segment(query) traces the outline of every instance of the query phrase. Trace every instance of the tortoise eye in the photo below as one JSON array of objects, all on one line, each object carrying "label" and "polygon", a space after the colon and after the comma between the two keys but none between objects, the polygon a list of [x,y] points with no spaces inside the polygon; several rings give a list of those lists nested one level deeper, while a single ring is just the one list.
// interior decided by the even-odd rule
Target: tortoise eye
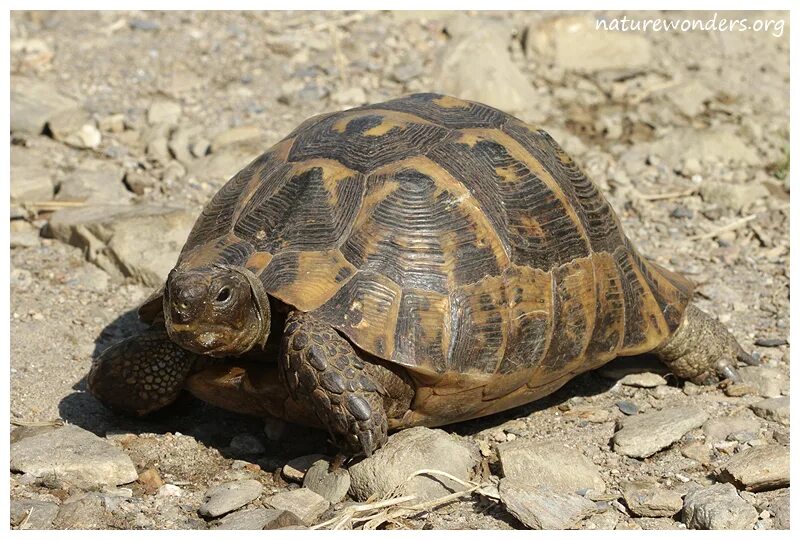
[{"label": "tortoise eye", "polygon": [[228,286],[224,286],[219,290],[215,299],[215,303],[220,304],[225,304],[231,297],[231,291]]}]

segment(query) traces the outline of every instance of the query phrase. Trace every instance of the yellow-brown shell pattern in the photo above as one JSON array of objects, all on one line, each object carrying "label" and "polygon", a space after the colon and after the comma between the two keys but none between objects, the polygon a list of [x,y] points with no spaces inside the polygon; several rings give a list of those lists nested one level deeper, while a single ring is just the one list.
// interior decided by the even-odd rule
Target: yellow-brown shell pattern
[{"label": "yellow-brown shell pattern", "polygon": [[214,261],[245,265],[258,274],[269,294],[298,309],[317,314],[366,352],[409,367],[422,378],[456,381],[438,387],[463,391],[465,375],[481,381],[482,400],[507,395],[525,385],[556,381],[601,364],[616,356],[646,351],[658,346],[679,324],[692,291],[689,281],[640,257],[622,232],[619,220],[605,198],[548,134],[491,107],[438,94],[417,94],[383,103],[311,118],[232,178],[204,209],[182,253],[180,266],[201,266]]}]

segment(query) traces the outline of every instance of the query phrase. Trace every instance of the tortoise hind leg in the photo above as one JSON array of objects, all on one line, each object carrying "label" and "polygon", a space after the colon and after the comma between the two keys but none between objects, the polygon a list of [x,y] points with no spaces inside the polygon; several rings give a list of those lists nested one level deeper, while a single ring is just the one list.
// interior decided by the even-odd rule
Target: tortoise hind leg
[{"label": "tortoise hind leg", "polygon": [[329,432],[334,442],[345,455],[370,455],[386,442],[388,426],[387,407],[391,412],[397,405],[408,406],[397,402],[385,388],[397,384],[398,377],[388,369],[378,364],[362,360],[350,344],[331,327],[308,314],[294,311],[287,318],[284,333],[280,371],[283,381],[292,397],[299,402],[308,404]]},{"label": "tortoise hind leg", "polygon": [[684,321],[672,336],[654,352],[678,376],[699,384],[709,384],[726,378],[734,382],[740,382],[741,378],[736,370],[737,359],[753,366],[759,363],[744,351],[732,334],[718,321],[693,305],[689,305],[686,310]]},{"label": "tortoise hind leg", "polygon": [[109,409],[127,415],[142,416],[167,406],[176,400],[192,367],[197,359],[197,355],[183,349],[172,342],[163,328],[154,328],[124,340],[108,348],[95,360],[87,377],[88,391]]}]

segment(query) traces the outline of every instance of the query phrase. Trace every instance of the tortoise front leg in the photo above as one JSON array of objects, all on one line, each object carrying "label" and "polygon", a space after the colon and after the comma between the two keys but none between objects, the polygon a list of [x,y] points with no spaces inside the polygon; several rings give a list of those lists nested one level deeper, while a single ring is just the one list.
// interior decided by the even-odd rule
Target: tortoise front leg
[{"label": "tortoise front leg", "polygon": [[312,315],[294,311],[288,316],[285,327],[280,365],[280,375],[292,398],[312,409],[343,453],[350,455],[364,454],[368,456],[387,441],[388,422],[385,398],[391,399],[384,386],[384,381],[388,382],[397,377],[384,367],[360,359],[351,345],[331,327],[317,320]]},{"label": "tortoise front leg", "polygon": [[732,382],[740,382],[741,378],[736,369],[737,360],[752,365],[757,365],[758,361],[744,351],[735,338],[720,322],[693,305],[688,305],[683,321],[677,330],[666,342],[653,352],[678,376],[699,384],[707,384],[726,379]]},{"label": "tortoise front leg", "polygon": [[94,361],[87,378],[89,392],[109,409],[126,415],[143,416],[169,405],[176,400],[193,365],[198,357],[194,354],[181,348],[172,342],[163,328],[152,328],[140,334],[124,340],[108,348]]}]

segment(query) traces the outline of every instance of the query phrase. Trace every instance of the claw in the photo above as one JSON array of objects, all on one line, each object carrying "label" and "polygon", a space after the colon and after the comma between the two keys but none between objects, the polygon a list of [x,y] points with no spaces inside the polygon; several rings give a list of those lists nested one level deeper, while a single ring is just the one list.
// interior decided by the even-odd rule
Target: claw
[{"label": "claw", "polygon": [[741,349],[737,354],[737,360],[749,365],[754,366],[760,365],[760,360],[748,353]]},{"label": "claw", "polygon": [[727,363],[722,363],[717,366],[717,372],[721,378],[729,380],[734,383],[741,383],[742,381],[741,377],[735,367]]}]

